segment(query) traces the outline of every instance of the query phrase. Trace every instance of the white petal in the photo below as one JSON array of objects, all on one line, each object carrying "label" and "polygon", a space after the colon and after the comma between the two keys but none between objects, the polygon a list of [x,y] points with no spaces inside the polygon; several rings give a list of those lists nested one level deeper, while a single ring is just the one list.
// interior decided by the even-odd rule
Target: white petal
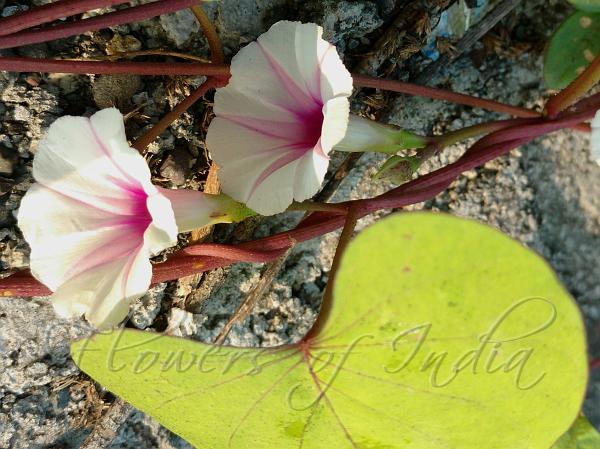
[{"label": "white petal", "polygon": [[30,265],[33,275],[54,291],[67,280],[90,266],[99,265],[116,257],[122,257],[142,242],[142,235],[138,235],[137,242],[129,225],[120,217],[76,200],[66,197],[39,184],[34,184],[23,198],[18,215],[18,224],[31,248]]},{"label": "white petal", "polygon": [[148,196],[146,203],[148,212],[152,220],[144,234],[144,238],[145,244],[151,255],[155,255],[168,248],[177,244],[177,239],[178,229],[175,214],[170,200],[160,193]]},{"label": "white petal", "polygon": [[114,260],[94,270],[84,272],[59,288],[51,298],[53,306],[59,315],[65,317],[85,316],[88,321],[99,329],[105,329],[113,327],[120,323],[127,315],[131,302],[140,297],[146,292],[150,284],[152,272],[148,251],[142,247],[128,256]]},{"label": "white petal", "polygon": [[294,183],[294,200],[299,201],[304,201],[314,196],[319,190],[322,184],[328,169],[329,162],[328,158],[315,151],[312,151],[305,154],[303,158],[298,161]]},{"label": "white petal", "polygon": [[266,95],[257,96],[254,92],[236,85],[235,81],[224,88],[217,89],[215,96],[214,112],[218,116],[258,119],[260,119],[268,123],[278,122],[279,123],[295,123],[297,119],[292,110],[287,109],[270,102],[270,97]]},{"label": "white petal", "polygon": [[591,148],[591,152],[593,159],[595,159],[598,164],[600,164],[600,110],[598,110],[594,118],[591,123],[591,136],[590,140]]},{"label": "white petal", "polygon": [[53,123],[44,138],[40,143],[34,161],[33,174],[36,181],[63,194],[98,206],[108,211],[120,214],[132,214],[130,197],[136,194],[137,190],[148,193],[156,193],[150,183],[150,174],[145,160],[133,149],[129,147],[125,138],[122,116],[116,109],[109,109],[98,112],[90,119],[82,117],[62,117]]},{"label": "white petal", "polygon": [[[280,22],[272,26],[268,32],[260,36],[257,41],[249,44],[245,47],[232,59],[231,68],[232,75],[228,88],[240,91],[253,98],[265,101],[291,111],[310,109],[320,100],[319,96],[315,95],[306,88],[302,73],[298,66],[295,53],[296,45],[296,34],[295,29],[299,25],[291,22]],[[315,60],[311,67],[316,68],[316,52],[314,48]],[[214,111],[219,114],[218,110]]]},{"label": "white petal", "polygon": [[308,198],[317,192],[326,172],[328,152],[344,137],[348,123],[349,109],[348,97],[352,91],[352,79],[333,46],[322,39],[322,29],[318,25],[283,21],[277,23],[266,33],[240,51],[232,60],[231,69],[232,76],[228,86],[218,90],[215,99],[215,112],[217,116],[210,125],[207,137],[207,145],[215,162],[221,167],[219,175],[224,192],[258,212],[266,215],[282,212],[294,199],[300,201]]},{"label": "white petal", "polygon": [[[265,178],[261,183],[256,185],[255,189],[251,193],[246,203],[248,207],[262,215],[273,215],[283,211],[293,202],[294,194],[294,182],[298,160],[286,165]],[[264,170],[265,164],[252,162],[247,165],[255,172]]]},{"label": "white petal", "polygon": [[271,157],[277,157],[279,151],[284,151],[291,143],[289,140],[275,136],[255,131],[239,124],[222,117],[216,117],[211,123],[207,134],[206,142],[214,161],[221,167],[263,154],[271,154]]},{"label": "white petal", "polygon": [[350,108],[348,99],[344,97],[339,97],[328,101],[324,106],[323,111],[324,119],[322,128],[321,143],[324,153],[328,154],[335,145],[342,141],[346,133],[348,125]]}]

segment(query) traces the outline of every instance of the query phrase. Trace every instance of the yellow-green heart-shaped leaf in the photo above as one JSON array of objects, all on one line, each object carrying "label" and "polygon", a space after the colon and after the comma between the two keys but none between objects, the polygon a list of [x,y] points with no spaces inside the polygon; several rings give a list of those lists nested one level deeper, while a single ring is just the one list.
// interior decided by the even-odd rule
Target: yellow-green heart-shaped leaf
[{"label": "yellow-green heart-shaped leaf", "polygon": [[570,83],[590,64],[600,51],[600,13],[591,13],[578,11],[565,20],[549,41],[545,54],[544,65],[544,77],[547,87],[554,89],[562,89]]},{"label": "yellow-green heart-shaped leaf", "polygon": [[580,416],[571,427],[568,432],[565,433],[553,447],[552,449],[596,449],[600,448],[600,434],[598,433],[584,416]]},{"label": "yellow-green heart-shaped leaf", "polygon": [[583,324],[578,309],[543,259],[495,230],[477,223],[434,213],[399,214],[383,220],[361,233],[349,246],[342,260],[335,285],[332,309],[316,334],[294,345],[267,350],[221,347],[131,330],[99,335],[72,345],[73,360],[89,375],[199,448],[222,449],[226,448],[441,449],[549,449],[578,416],[588,375]]}]

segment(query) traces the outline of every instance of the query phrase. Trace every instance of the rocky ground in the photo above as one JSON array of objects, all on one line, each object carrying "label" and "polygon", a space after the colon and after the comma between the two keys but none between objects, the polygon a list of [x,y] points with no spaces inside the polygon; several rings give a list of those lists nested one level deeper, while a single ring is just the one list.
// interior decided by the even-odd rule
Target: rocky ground
[{"label": "rocky ground", "polygon": [[[541,139],[463,176],[446,192],[430,202],[413,207],[446,211],[493,225],[539,252],[554,268],[582,308],[588,328],[591,354],[600,357],[600,178],[600,168],[590,160],[587,137],[573,132],[562,132]],[[0,298],[0,448],[78,448],[111,400],[80,374],[68,355],[69,341],[92,332],[84,322],[57,320],[46,298]],[[115,103],[125,113],[135,111],[127,124],[129,136],[135,138],[193,89],[202,79],[110,77],[0,73],[0,268],[3,274],[28,266],[28,248],[17,229],[14,218],[20,199],[31,183],[31,161],[43,129],[63,114],[86,114]],[[391,21],[394,6],[403,1],[356,1],[224,0],[206,7],[217,26],[229,57],[280,18],[310,20],[324,24],[327,38],[336,44],[349,65],[405,79],[416,76],[428,61],[412,48],[416,45],[399,30],[396,42],[376,49],[376,58],[368,53]],[[539,106],[548,94],[541,80],[541,50],[545,39],[567,9],[563,2],[534,0],[521,7],[503,21],[503,25],[467,55],[438,72],[429,84],[529,107]],[[297,246],[251,316],[228,335],[229,344],[271,346],[299,339],[314,320],[335,247],[335,233]],[[160,285],[136,304],[129,324],[142,329],[171,330],[206,342],[214,338],[260,275],[260,265],[239,264],[204,278]],[[117,52],[161,47],[208,57],[208,49],[195,21],[187,11],[144,22],[4,53],[40,57],[97,57]],[[205,181],[207,163],[203,135],[210,117],[206,101],[198,104],[150,147],[146,156],[157,184],[197,189]],[[421,133],[441,132],[497,117],[483,111],[415,98],[400,98],[367,91],[356,96],[356,109]],[[136,412],[125,423],[110,448],[186,448],[191,447],[148,417]],[[338,189],[335,200],[372,196],[390,187],[370,180],[383,158],[371,154],[363,158]],[[292,226],[298,216],[288,215],[255,223],[254,236],[262,236]],[[591,383],[584,411],[600,426],[600,377],[597,373]],[[466,147],[459,144],[429,163],[428,170],[457,157]],[[30,2],[0,0],[0,12],[5,15]],[[430,12],[435,26],[436,1],[419,1],[423,10]],[[231,227],[217,228],[216,239],[231,238]],[[369,217],[360,224],[365,226],[377,217]]]}]

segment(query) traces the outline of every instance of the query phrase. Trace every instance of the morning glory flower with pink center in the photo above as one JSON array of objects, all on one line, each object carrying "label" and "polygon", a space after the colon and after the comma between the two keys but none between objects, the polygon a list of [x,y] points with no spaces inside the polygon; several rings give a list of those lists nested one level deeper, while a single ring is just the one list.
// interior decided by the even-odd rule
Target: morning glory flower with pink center
[{"label": "morning glory flower with pink center", "polygon": [[322,28],[314,24],[283,21],[275,24],[264,34],[241,50],[232,60],[230,81],[226,87],[217,90],[215,98],[215,118],[208,128],[207,145],[213,159],[220,168],[219,177],[224,192],[261,214],[270,215],[284,211],[294,201],[303,201],[315,195],[321,186],[328,168],[330,151],[374,151],[394,154],[400,150],[426,146],[423,139],[396,127],[384,125],[350,114],[349,97],[352,92],[352,78],[333,45],[322,39]]},{"label": "morning glory flower with pink center", "polygon": [[329,161],[328,154],[345,136],[349,118],[349,97],[352,92],[352,77],[342,62],[334,46],[322,39],[322,28],[314,24],[283,21],[272,26],[270,30],[242,49],[231,61],[231,77],[228,86],[217,90],[215,98],[215,118],[210,125],[207,136],[207,145],[213,159],[219,167],[219,178],[224,192],[262,215],[270,215],[284,211],[293,201],[303,201],[317,193],[325,176]]},{"label": "morning glory flower with pink center", "polygon": [[50,300],[58,314],[64,317],[83,316],[99,329],[115,326],[126,317],[131,302],[144,294],[150,286],[152,271],[149,257],[177,243],[178,233],[216,222],[230,222],[247,214],[247,209],[227,197],[206,195],[200,192],[158,188],[151,183],[149,169],[143,157],[127,144],[122,114],[114,108],[100,111],[90,118],[66,116],[55,121],[40,144],[34,159],[33,174],[36,182],[23,198],[18,214],[18,224],[31,248],[30,265],[32,274],[54,292]]}]

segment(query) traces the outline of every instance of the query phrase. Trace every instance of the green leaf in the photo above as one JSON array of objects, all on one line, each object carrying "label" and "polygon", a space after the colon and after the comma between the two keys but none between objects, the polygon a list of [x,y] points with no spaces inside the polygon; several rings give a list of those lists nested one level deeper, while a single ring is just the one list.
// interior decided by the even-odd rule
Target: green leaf
[{"label": "green leaf", "polygon": [[586,418],[585,416],[580,416],[571,427],[559,440],[553,447],[552,449],[596,449],[600,448],[600,435],[593,427]]},{"label": "green leaf", "polygon": [[600,12],[600,0],[568,0],[575,8],[582,11],[591,12]]},{"label": "green leaf", "polygon": [[344,253],[333,294],[335,300],[320,333],[297,344],[267,350],[222,347],[132,330],[103,334],[72,344],[72,354],[79,367],[103,385],[199,448],[221,449],[225,448],[444,449],[548,449],[566,431],[577,416],[584,395],[588,371],[583,323],[578,309],[544,260],[491,227],[441,214],[407,213],[384,219],[360,234]]},{"label": "green leaf", "polygon": [[558,30],[553,35],[546,49],[544,65],[544,76],[547,87],[553,89],[561,89],[565,87],[576,78],[578,74],[586,68],[600,51],[600,14],[596,13],[576,12],[564,21]]}]

